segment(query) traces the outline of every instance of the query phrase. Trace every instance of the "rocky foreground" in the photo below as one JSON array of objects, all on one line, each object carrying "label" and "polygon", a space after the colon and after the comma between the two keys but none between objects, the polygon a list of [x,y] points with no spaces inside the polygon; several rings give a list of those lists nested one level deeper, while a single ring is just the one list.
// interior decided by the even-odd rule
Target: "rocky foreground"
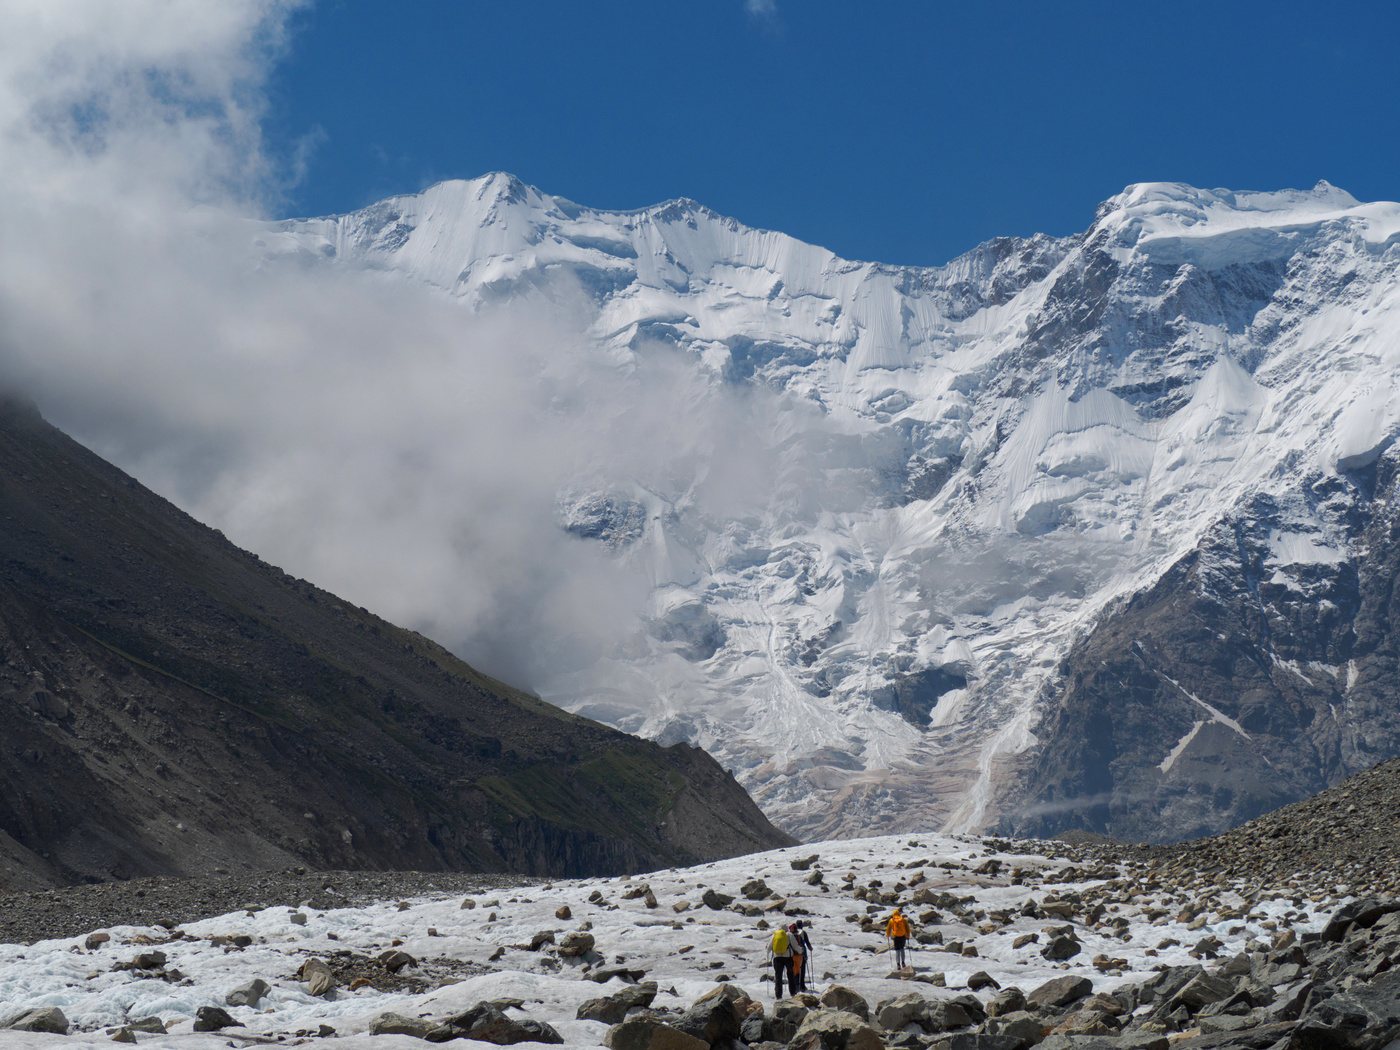
[{"label": "rocky foreground", "polygon": [[[145,896],[105,900],[154,901],[165,921],[111,910],[103,922],[87,922],[74,898],[36,894],[5,898],[7,930],[53,936],[57,912],[72,913],[64,938],[0,949],[0,1050],[42,1031],[71,1033],[62,1045],[114,1038],[173,1046],[318,1039],[348,1048],[413,1045],[405,1040],[555,1043],[620,1050],[1084,1050],[1193,1048],[1384,1050],[1400,1038],[1400,892],[1393,814],[1400,763],[1388,763],[1308,802],[1269,815],[1218,838],[1169,848],[933,836],[828,842],[644,876],[525,885],[459,886],[440,875],[321,876],[287,872],[285,884],[245,885],[221,914],[181,916],[172,886],[147,884]],[[813,927],[813,991],[775,1001],[764,950],[774,925],[800,916]],[[910,968],[896,971],[883,948],[882,923],[896,903],[915,921]],[[107,886],[65,891],[101,904]]]}]

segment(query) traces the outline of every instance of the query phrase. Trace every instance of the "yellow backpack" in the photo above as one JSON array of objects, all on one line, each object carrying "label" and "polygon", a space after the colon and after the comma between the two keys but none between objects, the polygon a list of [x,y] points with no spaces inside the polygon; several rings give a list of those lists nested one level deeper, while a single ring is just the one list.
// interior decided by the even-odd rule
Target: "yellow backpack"
[{"label": "yellow backpack", "polygon": [[779,928],[774,932],[771,943],[772,952],[776,955],[782,955],[787,953],[789,945],[788,935],[785,929]]}]

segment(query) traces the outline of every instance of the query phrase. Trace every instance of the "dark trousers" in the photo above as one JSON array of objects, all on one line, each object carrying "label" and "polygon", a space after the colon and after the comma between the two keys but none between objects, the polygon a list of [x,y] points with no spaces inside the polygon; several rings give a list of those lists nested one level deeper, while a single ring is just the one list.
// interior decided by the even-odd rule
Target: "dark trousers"
[{"label": "dark trousers", "polygon": [[774,956],[774,969],[775,998],[779,999],[784,998],[784,982],[786,977],[789,995],[796,992],[795,980],[792,970],[792,960],[790,956]]}]

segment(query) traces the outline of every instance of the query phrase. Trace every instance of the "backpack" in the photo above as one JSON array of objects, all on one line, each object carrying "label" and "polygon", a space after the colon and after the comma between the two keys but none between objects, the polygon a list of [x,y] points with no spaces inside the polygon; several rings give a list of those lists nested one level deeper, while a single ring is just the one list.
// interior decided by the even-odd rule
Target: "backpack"
[{"label": "backpack", "polygon": [[776,955],[782,955],[788,952],[789,942],[787,931],[781,928],[774,932],[771,943],[772,952]]},{"label": "backpack", "polygon": [[907,921],[902,915],[894,916],[890,919],[888,932],[891,937],[907,937],[909,934],[909,927]]}]

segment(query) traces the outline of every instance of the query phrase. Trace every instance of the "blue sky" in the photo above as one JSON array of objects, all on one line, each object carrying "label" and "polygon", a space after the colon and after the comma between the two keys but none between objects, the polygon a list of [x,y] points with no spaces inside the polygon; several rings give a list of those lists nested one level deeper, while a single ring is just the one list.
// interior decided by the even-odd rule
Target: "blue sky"
[{"label": "blue sky", "polygon": [[310,136],[309,167],[280,209],[287,216],[345,211],[443,179],[506,170],[545,190],[594,207],[634,208],[685,195],[751,225],[783,230],[850,258],[939,265],[992,235],[1075,232],[1089,225],[1095,204],[1133,181],[1172,180],[1237,189],[1306,187],[1323,177],[1365,200],[1399,197],[1400,5],[1388,3],[839,3],[828,0],[719,0],[688,4],[635,0],[515,4],[428,0],[395,6],[372,0],[321,0],[296,19],[290,51],[274,76],[267,132],[284,154]]}]

